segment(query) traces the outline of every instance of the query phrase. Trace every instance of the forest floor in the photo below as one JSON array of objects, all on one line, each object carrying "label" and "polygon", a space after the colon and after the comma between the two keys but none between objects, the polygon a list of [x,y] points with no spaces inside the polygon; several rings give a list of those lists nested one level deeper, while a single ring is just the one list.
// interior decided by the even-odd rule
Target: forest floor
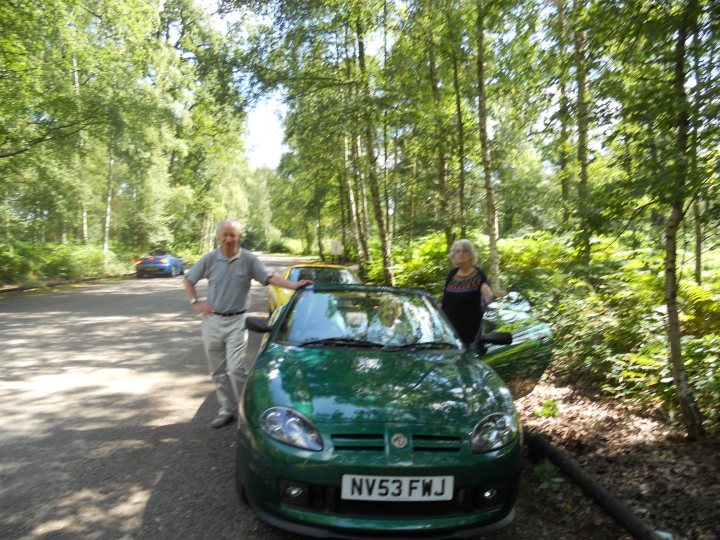
[{"label": "forest floor", "polygon": [[[648,526],[676,540],[707,540],[720,538],[720,435],[709,436],[699,442],[687,442],[682,433],[644,411],[622,405],[615,401],[581,392],[558,383],[549,376],[542,379],[532,393],[517,402],[525,428],[548,437],[552,443],[573,459],[607,490],[624,503]],[[528,514],[518,537],[528,538],[528,526],[533,528],[532,538],[557,538],[557,530],[574,530],[574,538],[633,538],[630,534],[611,519],[606,513],[548,461],[541,459],[526,466],[520,497]],[[518,523],[523,523],[523,516],[518,515]]]}]

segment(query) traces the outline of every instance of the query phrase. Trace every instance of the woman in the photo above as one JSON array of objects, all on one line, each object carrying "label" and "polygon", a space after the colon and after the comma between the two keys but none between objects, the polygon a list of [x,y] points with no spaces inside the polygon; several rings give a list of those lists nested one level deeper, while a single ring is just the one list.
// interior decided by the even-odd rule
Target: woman
[{"label": "woman", "polygon": [[466,345],[473,343],[481,325],[484,306],[493,301],[496,295],[493,290],[487,277],[481,269],[476,266],[477,252],[471,242],[465,238],[454,242],[449,255],[454,267],[449,273],[446,280],[442,300],[442,309]]}]

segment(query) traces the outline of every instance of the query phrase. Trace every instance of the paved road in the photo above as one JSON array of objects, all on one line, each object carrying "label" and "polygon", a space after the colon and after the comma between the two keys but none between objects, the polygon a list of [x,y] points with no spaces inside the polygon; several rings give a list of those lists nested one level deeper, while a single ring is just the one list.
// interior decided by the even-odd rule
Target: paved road
[{"label": "paved road", "polygon": [[[199,321],[186,302],[180,278],[129,280],[107,284],[90,284],[50,294],[30,294],[0,298],[0,456],[0,539],[84,538],[203,538],[288,539],[299,538],[265,526],[251,511],[239,508],[233,484],[233,427],[217,430],[206,427],[218,408],[201,349]],[[266,314],[267,289],[255,284],[252,310]],[[292,261],[286,258],[264,258],[269,267],[281,268]],[[255,354],[260,339],[251,335],[251,355]]]}]

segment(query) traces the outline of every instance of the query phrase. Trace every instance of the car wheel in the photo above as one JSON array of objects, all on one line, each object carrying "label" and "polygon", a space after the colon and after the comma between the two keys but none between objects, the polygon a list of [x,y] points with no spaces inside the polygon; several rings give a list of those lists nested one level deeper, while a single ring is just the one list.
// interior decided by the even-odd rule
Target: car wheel
[{"label": "car wheel", "polygon": [[239,504],[243,507],[249,507],[250,503],[244,486],[240,482],[238,478],[236,481],[236,487],[238,498]]},{"label": "car wheel", "polygon": [[[239,451],[236,451],[235,483],[239,504],[243,507],[248,507],[250,503],[240,474],[239,469],[237,462],[240,458]],[[239,444],[239,435],[236,440],[236,444]]]},{"label": "car wheel", "polygon": [[170,273],[171,277],[176,277],[178,274],[177,270],[175,266],[172,266],[171,269]]},{"label": "car wheel", "polygon": [[142,279],[144,277],[143,274],[142,274],[138,272],[137,274],[136,272],[136,278],[138,279]]}]

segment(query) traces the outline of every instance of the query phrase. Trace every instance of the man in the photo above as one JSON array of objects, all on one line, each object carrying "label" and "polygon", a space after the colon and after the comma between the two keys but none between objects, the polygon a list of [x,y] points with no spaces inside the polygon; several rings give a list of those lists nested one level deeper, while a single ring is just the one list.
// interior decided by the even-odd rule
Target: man
[{"label": "man", "polygon": [[[242,228],[238,221],[227,219],[218,224],[217,235],[219,247],[203,256],[186,274],[184,280],[185,291],[195,312],[202,315],[202,339],[210,373],[215,386],[220,408],[217,416],[210,425],[216,429],[235,421],[238,404],[248,373],[245,357],[247,334],[245,327],[245,313],[251,304],[250,287],[252,278],[266,286],[270,284],[295,290],[312,282],[307,279],[292,283],[276,273],[272,274],[255,255],[239,246],[242,236]],[[195,286],[203,278],[208,279],[207,300],[200,302]]]}]

